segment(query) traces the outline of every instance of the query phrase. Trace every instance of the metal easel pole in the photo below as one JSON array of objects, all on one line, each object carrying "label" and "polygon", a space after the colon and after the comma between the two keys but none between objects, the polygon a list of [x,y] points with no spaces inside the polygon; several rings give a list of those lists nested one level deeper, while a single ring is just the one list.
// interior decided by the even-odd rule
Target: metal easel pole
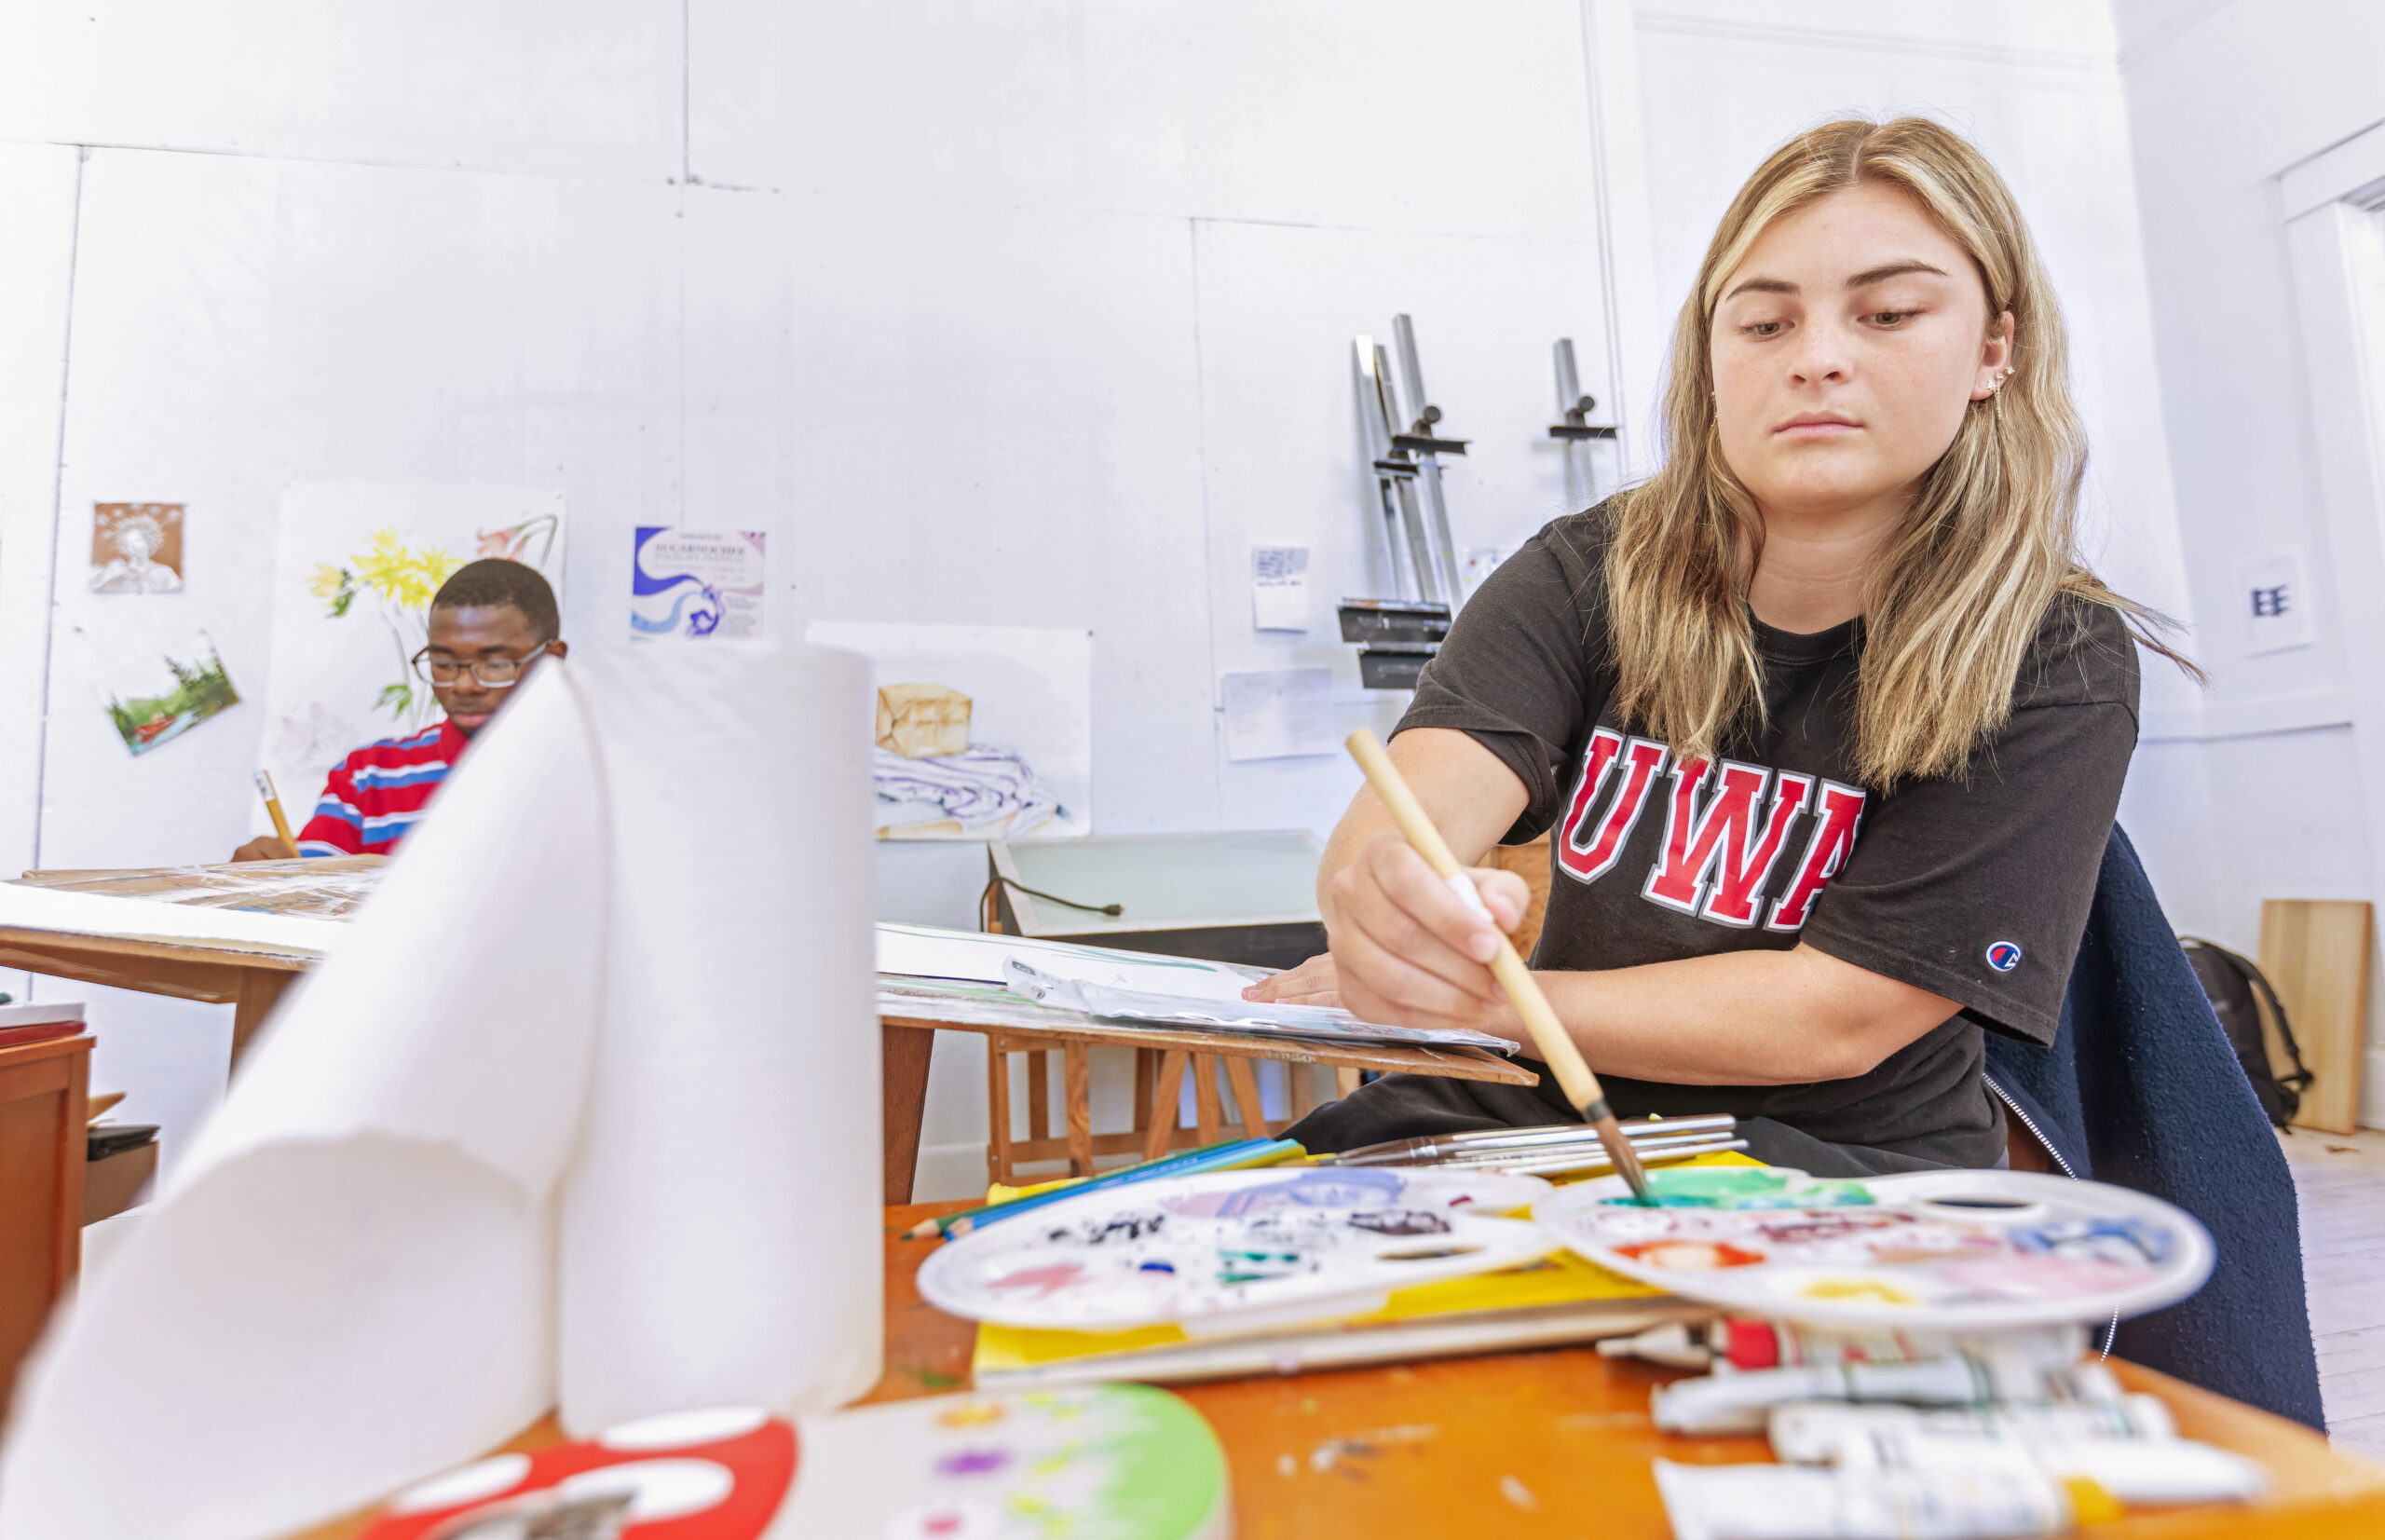
[{"label": "metal easel pole", "polygon": [[1553,348],[1560,421],[1547,429],[1548,435],[1562,442],[1569,504],[1573,511],[1586,510],[1596,502],[1595,477],[1583,448],[1589,440],[1615,440],[1618,431],[1613,427],[1589,426],[1586,418],[1597,405],[1595,398],[1581,391],[1573,339],[1560,336]]},{"label": "metal easel pole", "polygon": [[1409,432],[1393,436],[1394,447],[1410,451],[1415,457],[1433,549],[1432,557],[1440,579],[1440,596],[1454,611],[1463,597],[1456,553],[1449,524],[1438,457],[1438,453],[1465,454],[1465,441],[1440,439],[1433,430],[1443,416],[1438,407],[1428,403],[1411,319],[1403,312],[1394,317],[1395,338],[1409,405],[1417,413]]},{"label": "metal easel pole", "polygon": [[1398,400],[1384,351],[1370,336],[1362,334],[1354,339],[1354,352],[1358,376],[1359,404],[1382,512],[1384,548],[1391,574],[1402,600],[1432,602],[1439,599],[1424,530],[1413,494],[1414,467],[1409,457],[1392,446],[1399,417]]}]

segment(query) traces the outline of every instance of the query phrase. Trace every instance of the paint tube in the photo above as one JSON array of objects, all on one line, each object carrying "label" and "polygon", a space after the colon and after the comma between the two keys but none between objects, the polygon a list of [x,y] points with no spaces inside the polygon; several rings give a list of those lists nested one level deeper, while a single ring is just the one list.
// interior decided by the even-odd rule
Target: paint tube
[{"label": "paint tube", "polygon": [[1687,1433],[1754,1432],[1765,1428],[1771,1409],[1795,1401],[1892,1402],[1943,1407],[2009,1402],[2103,1401],[2119,1398],[2120,1389],[2099,1364],[2048,1365],[2043,1356],[2046,1344],[2024,1334],[1968,1339],[1962,1352],[1915,1361],[1877,1363],[1858,1360],[1716,1374],[1659,1387],[1652,1396],[1651,1415],[1658,1428]]},{"label": "paint tube", "polygon": [[1969,1356],[1956,1355],[1911,1363],[1813,1365],[1712,1375],[1659,1387],[1652,1397],[1651,1414],[1657,1428],[1683,1433],[1747,1432],[1764,1428],[1772,1409],[1791,1402],[1815,1400],[1913,1402],[1927,1405],[1961,1405],[1994,1399],[1994,1384],[1984,1366]]},{"label": "paint tube", "polygon": [[[1808,1364],[1833,1364],[1858,1360],[1877,1363],[1907,1361],[1941,1356],[1961,1351],[1969,1342],[1955,1334],[1886,1329],[1843,1331],[1765,1319],[1728,1318],[1715,1324],[1710,1340],[1715,1350],[1735,1369],[1756,1370]],[[2086,1355],[2086,1329],[2076,1323],[1997,1333],[1993,1339],[2008,1351],[2026,1354],[2051,1370],[2076,1362]]]},{"label": "paint tube", "polygon": [[1752,1465],[1701,1467],[1656,1459],[1653,1468],[1676,1540],[1985,1540],[1989,1537],[2056,1535],[2069,1531],[2079,1509],[2099,1514],[2109,1509],[2090,1489],[2065,1490],[2015,1449],[2000,1451],[1959,1467],[1885,1468]]},{"label": "paint tube", "polygon": [[1598,1352],[1605,1357],[1636,1357],[1669,1367],[1697,1370],[1710,1367],[1715,1356],[1707,1344],[1704,1330],[1681,1322],[1669,1322],[1630,1336],[1600,1339],[1596,1344]]},{"label": "paint tube", "polygon": [[1913,1408],[1809,1403],[1776,1409],[1769,1424],[1775,1457],[1794,1464],[1890,1469],[1964,1467],[1992,1451],[2021,1450],[2048,1478],[2060,1481],[2084,1479],[2119,1502],[2167,1505],[2242,1501],[2258,1494],[2269,1483],[2260,1466],[2219,1448],[2177,1438],[2167,1409],[2152,1397],[2133,1395],[2104,1406],[2071,1404],[1922,1411]]},{"label": "paint tube", "polygon": [[1951,1443],[1969,1439],[2011,1439],[2034,1445],[2081,1439],[2174,1439],[2176,1430],[2166,1407],[2153,1397],[2136,1393],[2108,1401],[1994,1405],[1932,1409],[1833,1401],[1798,1402],[1774,1408],[1768,1420],[1771,1444],[1777,1459],[1796,1464],[1847,1464],[1847,1449],[1858,1445],[1875,1447],[1904,1438],[1927,1438]]},{"label": "paint tube", "polygon": [[[1950,1333],[1893,1330],[1838,1331],[1766,1319],[1722,1318],[1704,1328],[1667,1324],[1632,1336],[1602,1340],[1598,1348],[1607,1357],[1635,1356],[1673,1368],[1711,1369],[1716,1372],[1850,1362],[1894,1363],[1941,1357],[1963,1352],[1969,1340]],[[2086,1329],[2074,1324],[1997,1334],[2006,1351],[2025,1353],[2050,1371],[2079,1361],[2086,1354]]]}]

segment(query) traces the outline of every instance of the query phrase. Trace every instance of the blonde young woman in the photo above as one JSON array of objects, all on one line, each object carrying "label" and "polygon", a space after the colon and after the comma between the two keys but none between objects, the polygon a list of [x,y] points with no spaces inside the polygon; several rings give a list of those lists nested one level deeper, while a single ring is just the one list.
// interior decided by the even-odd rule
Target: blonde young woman
[{"label": "blonde young woman", "polygon": [[[2073,528],[2085,445],[2067,389],[2063,321],[2023,218],[1999,175],[1971,145],[1937,123],[1840,121],[1802,135],[1765,162],[1724,213],[1679,322],[1666,397],[1669,460],[1649,483],[1546,528],[1485,582],[1426,671],[1390,752],[1462,860],[1552,829],[1553,887],[1533,965],[1556,1009],[1623,1113],[1735,1112],[1758,1156],[1826,1175],[2003,1164],[2006,1119],[1982,1080],[1983,1030],[2050,1043],[2137,731],[2137,634],[2154,619],[2108,590],[2080,562]],[[1477,1029],[1529,1043],[1486,966],[1495,938],[1406,846],[1363,791],[1335,830],[1319,878],[1331,952],[1254,988],[1258,998],[1337,1002],[1377,1021]],[[1392,1076],[1312,1115],[1293,1136],[1329,1151],[1428,1132],[1566,1119],[1558,1091]],[[1527,891],[1514,874],[1477,868],[1471,877],[1502,926],[1520,920]]]}]

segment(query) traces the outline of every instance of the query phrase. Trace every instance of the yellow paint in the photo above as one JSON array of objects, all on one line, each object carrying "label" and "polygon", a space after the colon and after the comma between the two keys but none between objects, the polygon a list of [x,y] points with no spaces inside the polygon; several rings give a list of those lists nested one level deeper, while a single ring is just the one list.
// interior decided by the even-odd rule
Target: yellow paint
[{"label": "yellow paint", "polygon": [[1898,1305],[1910,1305],[1917,1302],[1915,1297],[1904,1290],[1880,1280],[1864,1278],[1815,1280],[1798,1291],[1804,1297],[1819,1300],[1864,1301]]},{"label": "yellow paint", "polygon": [[988,1424],[1001,1421],[1006,1414],[1006,1410],[1001,1403],[971,1401],[953,1408],[938,1416],[938,1424],[947,1427],[966,1427]]}]

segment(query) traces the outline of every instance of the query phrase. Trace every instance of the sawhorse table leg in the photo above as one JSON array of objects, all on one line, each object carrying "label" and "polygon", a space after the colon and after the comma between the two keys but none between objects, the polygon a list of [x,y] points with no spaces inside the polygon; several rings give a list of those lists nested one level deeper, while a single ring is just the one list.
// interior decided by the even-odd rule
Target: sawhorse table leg
[{"label": "sawhorse table leg", "polygon": [[883,1200],[888,1206],[910,1203],[915,1179],[927,1080],[934,1037],[933,1030],[881,1024]]}]

